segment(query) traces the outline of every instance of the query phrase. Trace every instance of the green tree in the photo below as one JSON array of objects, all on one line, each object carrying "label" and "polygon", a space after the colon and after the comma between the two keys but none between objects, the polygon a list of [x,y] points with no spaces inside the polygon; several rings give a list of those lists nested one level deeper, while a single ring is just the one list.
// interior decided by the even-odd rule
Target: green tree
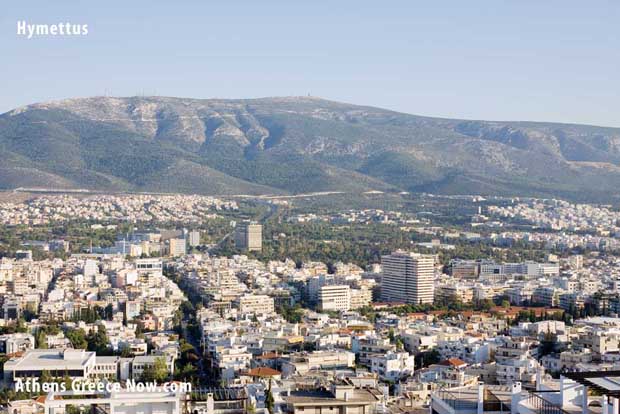
[{"label": "green tree", "polygon": [[67,332],[66,336],[70,341],[75,349],[87,349],[88,344],[84,330],[80,329],[72,329]]},{"label": "green tree", "polygon": [[47,337],[44,331],[43,330],[39,330],[39,332],[38,332],[35,340],[36,344],[36,348],[41,349],[46,349],[48,348],[47,343]]},{"label": "green tree", "polygon": [[166,360],[164,357],[157,357],[152,365],[149,364],[144,370],[142,376],[141,380],[144,382],[150,382],[154,381],[158,383],[164,382],[169,376]]},{"label": "green tree", "polygon": [[180,380],[188,381],[192,381],[195,377],[197,373],[197,368],[193,365],[190,363],[185,363],[175,374],[175,379]]},{"label": "green tree", "polygon": [[125,358],[129,358],[133,356],[133,354],[130,347],[128,346],[124,346],[121,350],[121,357]]},{"label": "green tree", "polygon": [[104,311],[105,315],[105,319],[110,321],[113,319],[113,315],[114,313],[112,304],[108,304],[105,308]]},{"label": "green tree", "polygon": [[52,383],[54,380],[49,371],[45,370],[43,370],[41,374],[40,381],[40,383]]},{"label": "green tree", "polygon": [[109,341],[106,330],[104,325],[98,325],[97,332],[93,332],[93,330],[91,330],[86,339],[88,344],[87,347],[88,351],[93,351],[100,355],[104,355],[109,353]]},{"label": "green tree", "polygon": [[274,410],[274,406],[275,400],[273,396],[272,389],[272,381],[270,378],[269,382],[265,397],[265,406],[270,414],[273,414]]}]

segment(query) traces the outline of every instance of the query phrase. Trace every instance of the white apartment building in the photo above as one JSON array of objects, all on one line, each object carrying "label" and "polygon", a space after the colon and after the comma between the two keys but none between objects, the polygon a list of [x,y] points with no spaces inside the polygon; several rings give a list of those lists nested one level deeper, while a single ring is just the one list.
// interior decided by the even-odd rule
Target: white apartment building
[{"label": "white apartment building", "polygon": [[190,231],[188,234],[188,238],[189,246],[192,247],[196,247],[200,245],[200,232],[198,231]]},{"label": "white apartment building", "polygon": [[412,304],[432,303],[434,299],[434,257],[431,255],[425,255],[413,253],[408,253],[399,251],[382,257],[383,276],[381,288],[381,297],[383,301],[390,302],[402,302]]},{"label": "white apartment building", "polygon": [[241,314],[269,314],[275,311],[274,299],[267,295],[263,295],[245,294],[235,299],[235,304]]},{"label": "white apartment building", "polygon": [[9,334],[0,335],[0,353],[8,354],[12,354],[18,352],[22,352],[30,349],[34,349],[35,345],[35,339],[33,335],[28,333],[15,333]]},{"label": "white apartment building", "polygon": [[212,364],[213,364],[213,368],[219,371],[220,378],[225,381],[232,381],[240,371],[250,368],[252,358],[252,354],[248,350],[246,346],[240,345],[234,345],[216,351]]},{"label": "white apartment building", "polygon": [[351,352],[343,350],[337,350],[333,351],[316,351],[308,353],[296,354],[290,355],[288,360],[283,360],[281,370],[284,377],[288,377],[294,374],[304,375],[311,370],[327,370],[341,368],[352,368],[355,364],[355,354]]},{"label": "white apartment building", "polygon": [[163,358],[166,362],[167,369],[169,374],[172,374],[174,371],[174,360],[171,356],[167,355],[166,356],[160,355],[145,355],[134,357],[131,364],[131,368],[132,378],[135,380],[139,380],[142,376],[143,373],[146,368],[154,366],[158,358]]},{"label": "white apartment building", "polygon": [[394,352],[390,351],[385,354],[377,355],[371,357],[371,372],[376,373],[381,379],[391,381],[398,381],[403,378],[412,375],[414,371],[414,356],[409,354],[408,352]]},{"label": "white apartment building", "polygon": [[323,311],[349,311],[351,304],[351,291],[349,285],[326,285],[319,288],[318,301],[319,309]]}]

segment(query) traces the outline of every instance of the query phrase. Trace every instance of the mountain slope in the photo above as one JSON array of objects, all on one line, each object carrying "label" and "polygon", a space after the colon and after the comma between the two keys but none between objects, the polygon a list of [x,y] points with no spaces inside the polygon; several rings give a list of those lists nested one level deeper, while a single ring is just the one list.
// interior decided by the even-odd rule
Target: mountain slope
[{"label": "mountain slope", "polygon": [[241,100],[208,100],[156,97],[111,98],[96,97],[31,105],[0,115],[0,189],[21,186],[64,187],[83,187],[107,190],[172,191],[209,194],[258,193],[294,193],[331,190],[348,191],[425,191],[441,193],[554,196],[586,200],[616,200],[620,174],[620,129],[551,123],[469,121],[423,117],[311,98],[272,98]]}]

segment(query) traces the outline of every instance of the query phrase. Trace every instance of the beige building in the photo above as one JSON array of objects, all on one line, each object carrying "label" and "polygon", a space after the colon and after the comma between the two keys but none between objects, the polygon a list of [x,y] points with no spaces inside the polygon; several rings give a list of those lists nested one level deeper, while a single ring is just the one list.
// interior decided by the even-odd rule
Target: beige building
[{"label": "beige building", "polygon": [[432,303],[434,299],[434,256],[399,251],[382,257],[383,275],[381,289],[381,297],[383,301],[390,302],[402,302],[412,304]]},{"label": "beige building", "polygon": [[250,251],[262,251],[262,225],[255,222],[245,221],[236,225],[235,232],[235,244],[237,248]]},{"label": "beige building", "polygon": [[266,295],[262,295],[244,294],[236,299],[234,303],[239,310],[240,314],[246,314],[250,313],[259,314],[267,314],[275,312],[274,299],[271,297]]},{"label": "beige building", "polygon": [[434,295],[437,300],[442,299],[445,301],[454,300],[454,299],[462,303],[470,303],[473,301],[474,293],[473,287],[471,286],[460,284],[445,284],[437,287]]},{"label": "beige building", "polygon": [[350,292],[351,297],[350,304],[350,309],[354,310],[370,305],[372,301],[372,290],[365,288],[359,289],[351,289]]},{"label": "beige building", "polygon": [[173,257],[177,256],[181,256],[186,254],[186,240],[182,238],[178,238],[174,239],[170,239],[169,242],[169,255]]}]

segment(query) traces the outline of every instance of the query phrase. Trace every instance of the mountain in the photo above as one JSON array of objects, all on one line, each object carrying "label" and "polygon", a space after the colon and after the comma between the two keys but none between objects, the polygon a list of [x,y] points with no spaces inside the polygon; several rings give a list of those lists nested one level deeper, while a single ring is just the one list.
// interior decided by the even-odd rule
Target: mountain
[{"label": "mountain", "polygon": [[309,97],[293,97],[238,100],[141,97],[119,98],[95,97],[29,105],[0,115],[0,188],[35,187],[178,192],[212,194],[278,194],[336,190],[358,192],[370,190],[471,194],[552,196],[580,200],[617,201],[620,178],[620,129],[555,123],[474,121],[423,117],[370,107],[346,104]]}]

